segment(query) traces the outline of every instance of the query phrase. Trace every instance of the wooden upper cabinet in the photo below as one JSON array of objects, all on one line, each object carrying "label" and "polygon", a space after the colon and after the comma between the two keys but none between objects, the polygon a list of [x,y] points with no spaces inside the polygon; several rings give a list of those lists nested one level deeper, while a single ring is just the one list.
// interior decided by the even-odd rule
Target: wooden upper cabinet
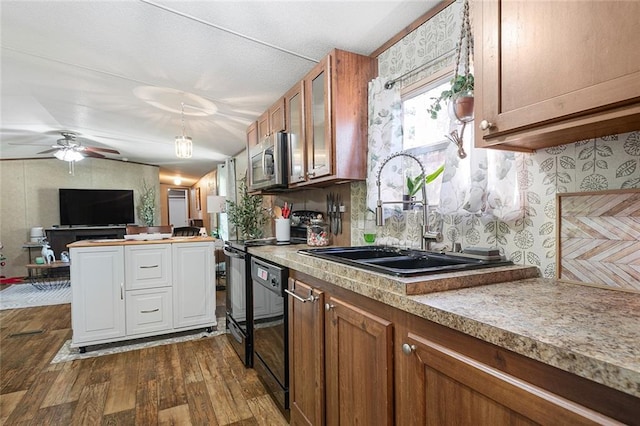
[{"label": "wooden upper cabinet", "polygon": [[331,137],[332,133],[330,80],[331,70],[331,56],[328,56],[317,64],[305,79],[305,91],[308,95],[307,100],[307,146],[307,176],[311,179],[330,175],[333,169],[332,164],[332,154]]},{"label": "wooden upper cabinet", "polygon": [[257,125],[258,142],[261,142],[272,134],[278,132],[285,131],[285,113],[284,98],[281,98],[258,118]]},{"label": "wooden upper cabinet", "polygon": [[284,97],[286,115],[285,120],[285,125],[288,135],[288,163],[289,184],[294,184],[300,182],[304,182],[306,177],[306,160],[305,137],[306,133],[305,128],[304,93],[304,82],[299,82],[286,93]]},{"label": "wooden upper cabinet", "polygon": [[258,122],[253,122],[247,129],[247,148],[250,148],[257,145],[259,141],[258,132]]},{"label": "wooden upper cabinet", "polygon": [[[473,5],[474,12],[476,96],[475,123],[475,143],[477,147],[493,147],[501,149],[529,151],[579,140],[640,129],[640,38],[638,34],[638,17],[640,13],[640,1],[617,2],[594,1],[576,2],[476,1]],[[483,131],[480,126],[483,120],[492,126]]]},{"label": "wooden upper cabinet", "polygon": [[315,66],[304,78],[305,160],[304,181],[296,179],[293,186],[310,184],[324,186],[341,181],[366,179],[368,88],[368,83],[375,75],[375,60],[369,57],[335,49]]}]

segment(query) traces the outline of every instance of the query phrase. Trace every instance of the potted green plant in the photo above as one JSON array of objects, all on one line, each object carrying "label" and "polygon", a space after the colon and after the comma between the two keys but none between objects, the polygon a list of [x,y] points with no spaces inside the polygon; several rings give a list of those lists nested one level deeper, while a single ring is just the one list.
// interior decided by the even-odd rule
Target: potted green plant
[{"label": "potted green plant", "polygon": [[155,193],[155,189],[153,186],[149,186],[143,179],[142,184],[142,188],[140,194],[140,203],[138,209],[140,219],[144,222],[146,226],[153,226],[154,224],[156,204]]},{"label": "potted green plant", "polygon": [[246,178],[240,179],[240,198],[238,202],[228,201],[228,206],[227,211],[229,220],[237,229],[242,239],[250,239],[263,237],[263,225],[266,223],[267,217],[263,204],[263,197],[259,195],[253,195],[249,194],[246,182]]},{"label": "potted green plant", "polygon": [[465,75],[456,75],[451,81],[451,85],[450,89],[442,91],[440,96],[432,98],[433,102],[427,110],[432,119],[437,119],[439,113],[442,109],[442,104],[448,102],[449,104],[449,112],[452,118],[461,122],[468,121],[473,117],[474,97],[473,98],[474,84],[474,75],[470,73]]},{"label": "potted green plant", "polygon": [[[403,201],[411,201],[415,199],[415,195],[422,189],[422,186],[430,183],[436,179],[444,170],[444,164],[437,169],[432,173],[425,177],[422,173],[414,178],[407,176],[406,187],[406,193],[403,197]],[[408,210],[412,203],[403,203],[403,210]]]}]

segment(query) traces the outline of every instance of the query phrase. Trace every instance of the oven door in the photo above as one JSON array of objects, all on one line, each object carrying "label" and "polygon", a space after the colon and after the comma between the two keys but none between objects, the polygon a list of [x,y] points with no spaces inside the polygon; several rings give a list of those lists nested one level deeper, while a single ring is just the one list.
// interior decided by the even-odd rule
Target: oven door
[{"label": "oven door", "polygon": [[226,291],[226,310],[227,336],[229,341],[247,368],[253,365],[252,342],[252,331],[250,327],[252,322],[249,304],[251,297],[250,283],[246,280],[250,276],[249,265],[250,254],[225,245],[224,250],[226,261],[227,276]]}]

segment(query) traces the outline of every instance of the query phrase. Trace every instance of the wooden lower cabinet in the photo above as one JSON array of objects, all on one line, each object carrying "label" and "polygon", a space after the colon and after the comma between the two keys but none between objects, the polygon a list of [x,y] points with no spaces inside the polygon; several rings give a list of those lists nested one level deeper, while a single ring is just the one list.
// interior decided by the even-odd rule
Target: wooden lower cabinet
[{"label": "wooden lower cabinet", "polygon": [[527,425],[532,424],[557,425],[630,424],[640,424],[640,399],[575,375],[407,313],[405,320],[398,320],[395,349],[396,382],[395,387],[396,425]]},{"label": "wooden lower cabinet", "polygon": [[624,424],[640,424],[640,399],[424,319],[420,318],[296,271],[291,271],[288,291],[294,291],[301,300],[290,297],[289,311],[291,424],[296,425],[512,425],[545,424],[551,425]]},{"label": "wooden lower cabinet", "polygon": [[325,404],[324,351],[324,292],[313,288],[303,282],[289,278],[288,291],[300,297],[289,296],[289,358],[290,366],[296,366],[290,369],[290,421],[292,425],[321,425],[325,424],[324,408]]},{"label": "wooden lower cabinet", "polygon": [[326,409],[327,425],[387,425],[393,423],[393,323],[379,316],[337,297],[329,296],[325,305],[326,357]]},{"label": "wooden lower cabinet", "polygon": [[581,425],[616,424],[613,420],[591,410],[501,371],[488,366],[456,351],[449,349],[426,338],[409,332],[403,347],[403,355],[409,364],[411,382],[403,384],[412,390],[411,397],[412,405],[409,409],[410,415],[405,424],[434,425],[506,425],[561,424]]},{"label": "wooden lower cabinet", "polygon": [[303,281],[290,278],[288,291],[295,293],[299,298],[289,296],[289,344],[291,425],[393,425],[393,323],[359,306],[356,301],[342,297],[341,291],[338,295],[331,294],[312,279]]}]

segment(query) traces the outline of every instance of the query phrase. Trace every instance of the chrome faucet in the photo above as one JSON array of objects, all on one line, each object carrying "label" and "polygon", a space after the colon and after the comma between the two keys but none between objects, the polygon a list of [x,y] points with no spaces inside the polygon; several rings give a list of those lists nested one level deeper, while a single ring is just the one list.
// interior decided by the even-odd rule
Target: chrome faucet
[{"label": "chrome faucet", "polygon": [[394,204],[403,203],[418,204],[423,206],[423,229],[421,241],[421,250],[431,250],[431,242],[438,242],[442,241],[442,236],[440,232],[434,232],[430,231],[429,222],[429,204],[427,198],[426,183],[422,184],[422,201],[381,201],[381,173],[385,165],[391,160],[397,157],[402,156],[410,158],[416,161],[420,167],[421,171],[421,176],[426,177],[424,166],[418,158],[405,152],[397,152],[392,154],[383,161],[378,171],[377,176],[376,184],[378,188],[378,194],[376,210],[376,226],[384,226],[383,212],[382,208],[383,204]]}]

